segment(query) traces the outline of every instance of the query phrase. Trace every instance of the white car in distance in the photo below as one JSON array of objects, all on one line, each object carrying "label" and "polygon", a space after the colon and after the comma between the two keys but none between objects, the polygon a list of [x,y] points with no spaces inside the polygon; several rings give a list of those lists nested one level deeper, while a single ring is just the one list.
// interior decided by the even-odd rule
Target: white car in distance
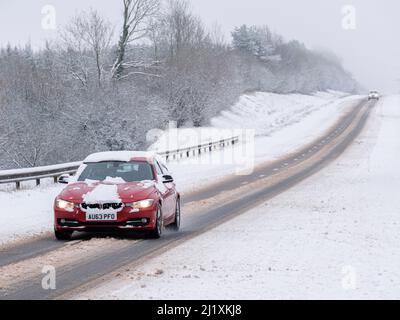
[{"label": "white car in distance", "polygon": [[371,91],[368,96],[368,100],[379,100],[380,98],[380,93],[379,95],[378,91]]}]

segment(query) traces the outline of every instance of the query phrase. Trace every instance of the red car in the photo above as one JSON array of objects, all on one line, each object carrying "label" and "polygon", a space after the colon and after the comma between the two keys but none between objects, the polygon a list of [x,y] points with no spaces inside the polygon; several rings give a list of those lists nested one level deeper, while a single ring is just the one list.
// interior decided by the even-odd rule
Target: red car
[{"label": "red car", "polygon": [[164,225],[179,231],[181,218],[180,203],[180,195],[177,191],[174,181],[165,164],[156,156],[149,153],[139,152],[107,152],[94,154],[86,158],[74,177],[63,176],[59,179],[59,183],[68,183],[67,187],[56,197],[54,206],[55,218],[55,237],[59,240],[70,240],[74,231],[114,231],[118,230],[147,231],[154,238],[160,238]]}]

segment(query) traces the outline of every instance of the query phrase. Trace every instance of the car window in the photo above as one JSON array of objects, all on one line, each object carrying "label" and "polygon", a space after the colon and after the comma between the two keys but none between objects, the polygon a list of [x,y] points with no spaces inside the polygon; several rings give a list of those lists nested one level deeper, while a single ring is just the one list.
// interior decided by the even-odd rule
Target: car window
[{"label": "car window", "polygon": [[154,175],[150,164],[146,162],[102,162],[100,163],[87,163],[85,168],[78,178],[78,181],[94,180],[95,181],[103,181],[109,178],[120,178],[126,182],[136,182],[150,180],[154,180]]}]

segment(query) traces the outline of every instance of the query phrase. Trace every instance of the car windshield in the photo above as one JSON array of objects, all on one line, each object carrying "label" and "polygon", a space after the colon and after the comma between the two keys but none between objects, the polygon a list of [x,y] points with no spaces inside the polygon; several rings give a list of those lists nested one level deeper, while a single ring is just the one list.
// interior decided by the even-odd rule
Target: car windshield
[{"label": "car windshield", "polygon": [[99,163],[87,163],[85,168],[79,176],[78,181],[94,180],[95,181],[103,181],[110,178],[113,179],[121,179],[126,182],[136,182],[150,180],[154,180],[154,176],[152,168],[150,164],[146,162],[101,162]]}]

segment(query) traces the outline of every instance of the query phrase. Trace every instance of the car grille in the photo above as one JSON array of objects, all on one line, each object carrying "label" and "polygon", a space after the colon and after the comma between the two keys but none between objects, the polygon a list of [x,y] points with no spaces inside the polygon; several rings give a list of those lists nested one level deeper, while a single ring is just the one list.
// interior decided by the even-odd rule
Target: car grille
[{"label": "car grille", "polygon": [[102,203],[92,204],[83,203],[82,202],[81,207],[83,210],[91,209],[106,210],[118,210],[122,208],[123,207],[123,203]]}]

